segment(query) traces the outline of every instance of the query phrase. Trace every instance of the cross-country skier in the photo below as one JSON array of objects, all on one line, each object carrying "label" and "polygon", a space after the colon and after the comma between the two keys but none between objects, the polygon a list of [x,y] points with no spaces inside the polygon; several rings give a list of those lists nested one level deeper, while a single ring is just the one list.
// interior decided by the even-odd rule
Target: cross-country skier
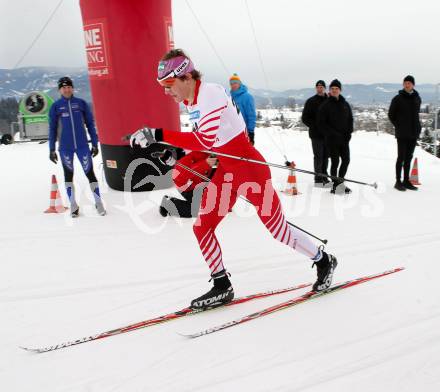
[{"label": "cross-country skier", "polygon": [[[302,232],[289,225],[284,216],[279,199],[272,186],[270,170],[265,166],[218,156],[219,164],[216,172],[203,195],[199,215],[194,225],[194,232],[213,279],[213,288],[190,303],[192,308],[203,308],[219,306],[230,302],[235,295],[223,262],[221,249],[214,230],[234,204],[239,195],[246,197],[255,207],[259,217],[274,238],[311,259],[317,267],[317,279],[313,286],[316,291],[327,289],[331,285],[333,272],[337,264],[336,258],[317,246]],[[159,63],[157,80],[165,88],[165,93],[179,103],[183,102],[189,113],[193,123],[193,132],[183,132],[158,128],[144,128],[137,131],[131,136],[131,146],[138,145],[144,148],[154,143],[163,141],[182,148],[195,151],[206,150],[240,156],[264,162],[263,156],[251,145],[247,138],[244,120],[223,87],[219,85],[202,82],[200,72],[196,70],[190,58],[179,48],[167,53]]]},{"label": "cross-country skier", "polygon": [[[68,77],[61,77],[58,82],[58,86],[61,96],[51,107],[49,114],[49,146],[50,152],[49,159],[56,164],[58,159],[55,149],[56,142],[58,141],[58,148],[64,172],[65,184],[70,203],[72,217],[77,217],[79,214],[79,207],[76,201],[73,182],[74,168],[73,161],[75,153],[76,154],[89,181],[91,190],[94,196],[95,204],[98,214],[102,216],[106,214],[102,201],[97,180],[93,168],[93,164],[92,157],[98,156],[98,138],[95,128],[93,115],[86,101],[73,95],[73,81]],[[92,144],[91,151],[89,148],[87,134],[84,124],[86,125]]]}]

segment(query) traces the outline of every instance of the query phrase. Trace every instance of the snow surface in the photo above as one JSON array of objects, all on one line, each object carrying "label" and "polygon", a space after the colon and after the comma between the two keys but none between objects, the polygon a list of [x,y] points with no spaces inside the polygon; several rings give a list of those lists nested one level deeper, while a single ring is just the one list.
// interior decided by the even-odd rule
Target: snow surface
[{"label": "snow surface", "polygon": [[[0,390],[5,392],[150,391],[425,391],[440,391],[440,295],[438,290],[440,233],[439,228],[440,161],[417,148],[421,186],[418,192],[399,193],[392,188],[394,175],[395,141],[392,136],[372,133],[355,133],[352,140],[352,162],[347,175],[351,178],[380,183],[379,190],[353,185],[353,194],[347,197],[331,195],[327,189],[312,188],[312,176],[298,173],[300,195],[296,197],[281,196],[286,214],[295,223],[329,240],[328,250],[340,259],[334,282],[403,266],[407,270],[208,336],[189,341],[176,333],[194,332],[241,316],[299,294],[287,294],[190,317],[106,339],[39,355],[19,350],[19,346],[48,346],[139,321],[186,306],[192,298],[207,290],[209,274],[194,238],[189,220],[163,219],[156,210],[162,196],[174,190],[127,194],[101,187],[109,213],[105,218],[96,215],[84,175],[76,175],[83,215],[74,221],[67,214],[46,215],[51,173],[62,179],[61,167],[48,161],[47,145],[21,144],[0,147],[1,186],[0,267]],[[313,281],[315,272],[301,255],[274,241],[248,207],[240,201],[218,230],[226,265],[231,273],[237,296],[264,290]],[[312,169],[311,148],[307,133],[263,128],[256,131],[257,146],[269,161],[283,163],[283,152],[301,168]],[[284,188],[287,172],[275,168],[273,175],[278,190]],[[101,181],[102,168],[97,157],[95,165]]]}]

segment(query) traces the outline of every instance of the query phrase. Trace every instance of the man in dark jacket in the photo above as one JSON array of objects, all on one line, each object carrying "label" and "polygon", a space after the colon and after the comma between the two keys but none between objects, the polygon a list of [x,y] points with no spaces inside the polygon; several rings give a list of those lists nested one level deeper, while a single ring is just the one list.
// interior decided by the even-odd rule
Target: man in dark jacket
[{"label": "man in dark jacket", "polygon": [[[327,100],[326,85],[323,80],[318,80],[315,85],[316,89],[316,95],[308,99],[305,104],[302,114],[302,121],[309,129],[309,136],[311,140],[314,157],[314,169],[315,173],[327,174],[328,158],[328,153],[325,145],[323,132],[319,128],[317,122],[317,117],[319,108]],[[329,181],[327,177],[315,175],[315,186],[325,186]]]},{"label": "man in dark jacket", "polygon": [[[353,131],[353,117],[351,107],[341,94],[342,85],[339,80],[335,79],[330,83],[330,96],[320,107],[318,114],[318,128],[324,133],[325,142],[331,158],[331,167],[330,172],[332,176],[343,179],[346,174],[350,160],[349,142]],[[351,189],[342,184],[343,180],[333,180],[333,185],[331,193],[336,193],[336,190],[347,193],[351,193]],[[338,171],[340,160],[341,164]]]},{"label": "man in dark jacket", "polygon": [[[395,136],[397,140],[398,153],[395,170],[396,170],[396,182],[394,187],[400,191],[405,191],[406,189],[415,190],[419,189],[409,182],[410,167],[417,140],[419,137],[421,130],[419,115],[421,103],[421,99],[418,93],[414,88],[415,84],[415,80],[413,76],[409,75],[404,78],[403,84],[403,88],[393,99],[390,106],[388,116],[395,128]],[[401,180],[401,175],[403,165],[404,176],[403,183]]]}]

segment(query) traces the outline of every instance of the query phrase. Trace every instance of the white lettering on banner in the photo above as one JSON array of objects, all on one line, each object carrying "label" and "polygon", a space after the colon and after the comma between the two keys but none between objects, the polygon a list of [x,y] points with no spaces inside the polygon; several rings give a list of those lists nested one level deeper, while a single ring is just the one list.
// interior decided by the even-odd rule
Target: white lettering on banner
[{"label": "white lettering on banner", "polygon": [[88,63],[103,63],[104,61],[104,54],[100,49],[99,51],[87,52],[87,59]]},{"label": "white lettering on banner", "polygon": [[102,43],[101,39],[100,30],[96,28],[87,31],[86,29],[85,34],[86,47],[95,46],[100,46]]},{"label": "white lettering on banner", "polygon": [[104,19],[100,19],[84,26],[84,35],[86,51],[89,73],[89,77],[93,79],[99,79],[106,78],[111,76],[111,71],[110,60],[108,50],[108,43],[106,39],[106,22]]}]

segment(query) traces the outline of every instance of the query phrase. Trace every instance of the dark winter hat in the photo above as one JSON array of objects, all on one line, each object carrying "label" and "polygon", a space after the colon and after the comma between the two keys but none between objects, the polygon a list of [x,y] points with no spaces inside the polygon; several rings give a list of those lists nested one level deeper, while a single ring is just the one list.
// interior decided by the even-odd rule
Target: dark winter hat
[{"label": "dark winter hat", "polygon": [[315,87],[320,86],[326,87],[326,85],[325,81],[321,80],[318,80],[315,85]]},{"label": "dark winter hat", "polygon": [[406,82],[411,82],[414,86],[415,84],[415,78],[411,75],[407,75],[404,79],[403,81]]},{"label": "dark winter hat", "polygon": [[69,86],[73,87],[73,83],[71,79],[68,77],[63,77],[58,80],[58,89],[65,86]]},{"label": "dark winter hat", "polygon": [[331,82],[329,87],[331,88],[332,87],[339,87],[337,88],[342,89],[342,85],[340,81],[337,79],[333,79],[335,80],[331,80],[333,81]]}]

